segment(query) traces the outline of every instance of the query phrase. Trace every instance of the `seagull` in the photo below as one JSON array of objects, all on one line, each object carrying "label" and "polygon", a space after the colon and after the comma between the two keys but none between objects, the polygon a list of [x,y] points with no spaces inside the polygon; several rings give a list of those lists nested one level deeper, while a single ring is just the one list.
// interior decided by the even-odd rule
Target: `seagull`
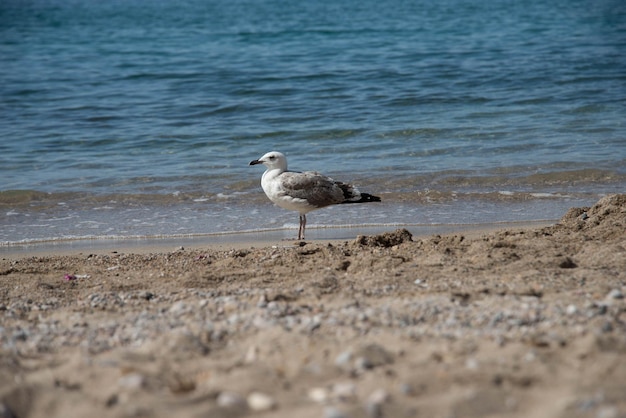
[{"label": "seagull", "polygon": [[335,204],[377,202],[381,201],[380,197],[360,192],[355,186],[337,181],[318,172],[312,171],[300,172],[287,170],[287,160],[284,154],[276,151],[270,151],[257,160],[250,161],[249,165],[264,164],[267,169],[262,176],[261,185],[268,198],[277,205],[285,209],[299,212],[299,225],[298,240],[304,240],[306,224],[306,214],[311,211]]}]

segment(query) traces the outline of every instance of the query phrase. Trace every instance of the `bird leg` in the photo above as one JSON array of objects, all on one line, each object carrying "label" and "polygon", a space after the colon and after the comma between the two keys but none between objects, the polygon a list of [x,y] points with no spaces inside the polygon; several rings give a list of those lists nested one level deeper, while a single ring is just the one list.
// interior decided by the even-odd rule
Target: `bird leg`
[{"label": "bird leg", "polygon": [[300,240],[304,240],[304,234],[306,226],[306,216],[305,214],[301,214],[299,218],[300,222],[299,227],[298,238],[296,239]]}]

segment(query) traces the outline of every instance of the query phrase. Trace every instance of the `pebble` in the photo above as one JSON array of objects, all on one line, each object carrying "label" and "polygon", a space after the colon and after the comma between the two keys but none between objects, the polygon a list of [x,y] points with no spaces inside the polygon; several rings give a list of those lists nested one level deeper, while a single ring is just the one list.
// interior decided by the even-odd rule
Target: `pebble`
[{"label": "pebble", "polygon": [[330,395],[329,391],[325,388],[318,387],[314,387],[309,390],[307,394],[308,398],[313,401],[319,403],[324,403],[328,401],[330,397]]},{"label": "pebble", "polygon": [[383,416],[382,409],[382,405],[380,404],[375,404],[367,402],[365,405],[365,410],[367,414],[368,417],[373,418],[380,418]]},{"label": "pebble", "polygon": [[388,392],[384,389],[380,388],[372,392],[368,398],[368,402],[381,404],[386,402],[390,400],[390,396]]},{"label": "pebble", "polygon": [[620,415],[618,409],[614,406],[602,406],[598,411],[596,415],[597,418],[618,418]]},{"label": "pebble", "polygon": [[256,306],[259,308],[263,308],[267,307],[268,303],[266,295],[262,295],[259,299]]},{"label": "pebble", "polygon": [[523,359],[527,362],[532,362],[536,360],[537,359],[537,355],[535,351],[534,350],[530,350],[529,352],[524,355]]},{"label": "pebble", "polygon": [[474,358],[468,358],[465,363],[465,367],[470,370],[476,370],[479,368],[479,364],[477,360]]},{"label": "pebble", "polygon": [[356,384],[349,382],[342,383],[337,383],[332,386],[332,397],[340,401],[348,401],[353,400],[356,396]]},{"label": "pebble", "polygon": [[571,316],[572,315],[576,314],[578,311],[577,307],[575,305],[571,304],[569,305],[568,305],[566,309],[566,313]]},{"label": "pebble", "polygon": [[138,389],[142,388],[145,383],[145,378],[142,374],[138,373],[130,373],[123,376],[118,379],[118,385],[123,388],[131,390]]},{"label": "pebble", "polygon": [[138,297],[145,300],[150,300],[154,298],[154,294],[149,291],[144,291],[146,290],[139,292]]},{"label": "pebble", "polygon": [[352,359],[352,351],[351,353],[350,349],[339,354],[335,359],[335,365],[342,368],[348,366],[349,363]]},{"label": "pebble", "polygon": [[335,407],[330,406],[332,407],[326,407],[324,410],[324,418],[349,418],[349,415],[341,410]]},{"label": "pebble", "polygon": [[416,393],[415,388],[409,383],[401,383],[398,388],[400,392],[401,393],[406,396],[414,396]]},{"label": "pebble", "polygon": [[248,348],[248,349],[244,358],[244,363],[247,364],[251,364],[255,363],[258,359],[259,352],[259,348],[257,346],[253,345]]},{"label": "pebble", "polygon": [[184,301],[179,301],[175,303],[169,308],[169,312],[173,314],[181,314],[187,311],[188,309],[187,305]]},{"label": "pebble", "polygon": [[275,400],[270,396],[263,393],[257,392],[253,392],[247,396],[247,401],[248,407],[253,411],[266,411],[274,409],[277,405]]},{"label": "pebble", "polygon": [[217,405],[223,408],[228,408],[247,409],[248,404],[245,398],[241,395],[235,392],[225,391],[218,394],[217,401]]},{"label": "pebble", "polygon": [[390,397],[389,393],[385,389],[380,388],[371,393],[367,399],[365,405],[365,409],[369,417],[374,418],[381,418],[383,415],[382,410],[382,406],[385,402],[389,401]]},{"label": "pebble", "polygon": [[8,406],[2,402],[0,402],[0,418],[16,418],[16,416]]},{"label": "pebble", "polygon": [[354,353],[355,357],[355,367],[360,370],[365,370],[374,368],[383,365],[393,363],[393,356],[383,347],[377,344],[370,344],[361,348]]},{"label": "pebble", "polygon": [[607,294],[606,299],[623,299],[624,297],[622,292],[618,289],[613,289]]}]

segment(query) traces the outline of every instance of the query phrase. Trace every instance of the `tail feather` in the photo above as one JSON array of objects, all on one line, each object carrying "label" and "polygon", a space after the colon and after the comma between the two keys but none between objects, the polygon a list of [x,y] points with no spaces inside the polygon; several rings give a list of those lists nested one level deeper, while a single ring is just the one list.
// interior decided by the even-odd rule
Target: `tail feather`
[{"label": "tail feather", "polygon": [[354,198],[351,200],[346,200],[342,202],[346,204],[351,203],[358,203],[377,202],[381,202],[381,198],[367,193],[360,193],[360,198],[356,199]]},{"label": "tail feather", "polygon": [[382,198],[366,193],[362,193],[355,187],[349,184],[344,183],[340,182],[335,182],[335,185],[339,186],[343,193],[344,201],[340,203],[357,203],[376,202],[380,202]]},{"label": "tail feather", "polygon": [[360,203],[369,202],[381,202],[381,198],[377,196],[372,195],[367,193],[361,193],[361,200],[357,201]]}]

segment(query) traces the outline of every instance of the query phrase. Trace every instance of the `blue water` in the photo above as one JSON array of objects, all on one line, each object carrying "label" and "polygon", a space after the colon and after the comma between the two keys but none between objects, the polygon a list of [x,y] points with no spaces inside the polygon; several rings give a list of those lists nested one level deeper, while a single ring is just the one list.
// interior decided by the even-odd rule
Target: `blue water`
[{"label": "blue water", "polygon": [[582,1],[424,1],[324,0],[309,2],[270,0],[107,0],[2,0],[0,10],[0,244],[69,238],[172,236],[294,227],[298,216],[270,205],[259,188],[260,169],[246,164],[274,148],[288,154],[291,169],[316,169],[383,197],[383,205],[329,209],[311,214],[309,226],[478,223],[558,218],[569,206],[591,204],[603,194],[626,191],[626,3],[618,0]]}]

